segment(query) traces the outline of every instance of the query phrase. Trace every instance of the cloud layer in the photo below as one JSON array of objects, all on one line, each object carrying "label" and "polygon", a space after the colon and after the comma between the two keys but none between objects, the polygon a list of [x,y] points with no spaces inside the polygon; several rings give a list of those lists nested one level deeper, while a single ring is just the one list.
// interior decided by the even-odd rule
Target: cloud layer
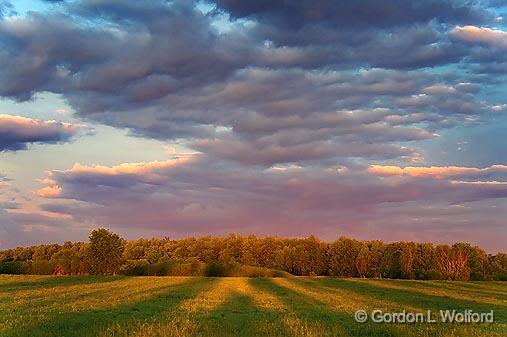
[{"label": "cloud layer", "polygon": [[[308,2],[242,2],[216,1],[216,10],[205,13],[193,2],[148,1],[141,5],[107,0],[70,2],[61,13],[5,18],[0,24],[0,39],[5,47],[0,57],[3,67],[0,74],[0,95],[20,100],[30,99],[35,92],[48,91],[63,94],[80,117],[127,129],[136,135],[166,140],[180,139],[199,151],[248,164],[267,165],[305,161],[327,161],[345,157],[411,160],[420,154],[409,146],[398,144],[435,137],[438,131],[465,121],[477,120],[494,107],[476,98],[479,87],[460,79],[448,78],[422,70],[426,67],[454,63],[467,56],[469,52],[449,36],[462,40],[462,31],[473,26],[457,26],[449,33],[447,26],[469,22],[480,24],[492,20],[493,14],[485,9],[456,1],[391,1],[379,6],[373,2],[356,3],[334,1],[315,4]],[[82,25],[82,20],[89,20],[91,25]],[[382,141],[382,146],[370,145]]]},{"label": "cloud layer", "polygon": [[[243,233],[294,235],[317,234],[325,237],[337,231],[353,235],[383,236],[389,225],[370,225],[377,220],[383,224],[390,220],[396,223],[405,217],[406,208],[413,203],[421,205],[419,212],[426,208],[434,208],[436,213],[420,215],[420,222],[399,229],[396,237],[410,237],[418,233],[424,238],[436,229],[426,227],[437,212],[451,212],[458,207],[482,209],[481,204],[507,197],[507,170],[504,165],[485,168],[457,167],[423,167],[415,168],[375,167],[350,169],[344,168],[329,168],[320,170],[300,168],[247,169],[224,162],[217,162],[203,155],[194,156],[160,162],[122,164],[114,167],[77,165],[65,171],[51,171],[39,194],[55,201],[42,207],[46,211],[71,215],[76,221],[105,223],[120,229],[138,228],[144,226],[165,230],[174,235],[181,236],[192,233],[239,231]],[[462,237],[470,241],[475,230],[475,223],[462,224]],[[483,230],[497,230],[495,223],[483,226]],[[459,214],[445,217],[447,221],[459,219]],[[442,234],[448,229],[440,228]],[[53,194],[47,190],[58,191]]]},{"label": "cloud layer", "polygon": [[[481,239],[483,243],[505,235],[506,172],[500,136],[506,125],[507,102],[504,93],[507,74],[506,33],[499,4],[461,0],[405,0],[326,1],[209,0],[204,2],[152,0],[139,2],[107,0],[52,1],[49,10],[15,17],[13,7],[0,0],[0,97],[26,103],[43,92],[58,95],[67,103],[73,118],[127,130],[130,136],[177,144],[192,156],[176,154],[177,160],[117,164],[126,161],[116,152],[105,166],[103,154],[64,170],[44,167],[49,173],[29,204],[20,210],[3,208],[7,232],[21,233],[20,228],[82,228],[105,224],[118,228],[155,230],[182,236],[197,233],[251,232],[290,235],[310,234],[313,230],[327,239],[343,233],[360,237],[414,239]],[[1,115],[0,120],[0,151],[22,150],[30,143],[66,142],[78,131],[76,125]],[[466,137],[481,128],[482,135]],[[464,147],[476,149],[470,153],[461,153]]]}]

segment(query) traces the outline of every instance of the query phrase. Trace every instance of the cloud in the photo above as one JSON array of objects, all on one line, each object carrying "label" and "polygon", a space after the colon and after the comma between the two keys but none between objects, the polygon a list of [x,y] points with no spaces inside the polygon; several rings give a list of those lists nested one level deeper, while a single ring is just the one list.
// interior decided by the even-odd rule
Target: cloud
[{"label": "cloud", "polygon": [[[401,176],[405,175],[414,177],[431,178],[443,179],[448,178],[458,179],[459,178],[478,179],[486,177],[492,177],[498,175],[507,181],[507,165],[494,165],[484,168],[469,167],[449,166],[437,167],[439,166],[425,167],[405,167],[391,166],[373,165],[368,168],[369,173],[381,176]],[[480,183],[479,181],[473,181],[473,183]]]},{"label": "cloud", "polygon": [[255,18],[264,23],[267,22],[278,26],[296,28],[306,24],[322,24],[337,27],[351,27],[355,28],[366,27],[384,28],[388,27],[412,25],[416,23],[428,22],[434,20],[445,22],[460,22],[481,21],[488,18],[488,14],[483,10],[474,6],[467,2],[447,0],[427,1],[414,0],[400,1],[392,0],[384,1],[380,7],[375,0],[358,2],[342,0],[329,0],[316,2],[306,1],[288,1],[248,0],[239,2],[232,0],[217,0],[209,2],[215,3],[217,7],[237,18]]},{"label": "cloud", "polygon": [[0,248],[12,248],[18,246],[26,246],[45,243],[63,242],[69,240],[82,240],[90,228],[81,224],[82,228],[80,226],[68,221],[65,216],[62,216],[48,212],[42,211],[28,211],[20,209],[2,209],[0,205],[0,217],[2,221],[0,224]]},{"label": "cloud", "polygon": [[[50,14],[31,13],[26,17],[5,18],[0,23],[0,39],[4,47],[0,57],[0,95],[23,101],[42,91],[61,94],[81,118],[129,130],[132,135],[163,140],[177,140],[194,149],[249,165],[270,165],[299,162],[317,163],[349,158],[412,160],[419,151],[410,143],[437,137],[439,130],[474,121],[478,123],[494,104],[483,102],[477,95],[480,89],[464,90],[463,79],[446,77],[426,71],[425,67],[457,63],[467,54],[467,48],[452,41],[443,27],[448,24],[481,23],[490,17],[486,10],[452,1],[424,2],[420,1],[390,2],[380,8],[372,2],[326,2],[319,5],[307,3],[286,3],[283,10],[272,4],[217,2],[218,11],[203,12],[192,2],[145,1],[141,4],[105,0],[71,2],[64,4]],[[229,22],[219,15],[222,10],[230,15]],[[381,9],[383,15],[372,15]]]},{"label": "cloud", "polygon": [[497,48],[502,49],[507,49],[507,32],[498,29],[494,29],[483,27],[479,27],[468,25],[466,26],[458,26],[454,28],[451,32],[451,36],[460,41],[471,44],[477,44],[489,47]]},{"label": "cloud", "polygon": [[10,2],[6,0],[0,0],[0,19],[2,19],[5,15],[9,15],[14,13],[12,4],[10,4]]},{"label": "cloud", "polygon": [[[302,235],[314,230],[329,238],[339,232],[376,237],[397,226],[401,238],[421,233],[423,237],[454,235],[465,214],[469,220],[461,233],[478,233],[472,222],[483,214],[490,226],[506,225],[504,220],[491,210],[502,208],[506,179],[498,160],[501,151],[503,74],[507,73],[507,61],[502,44],[502,30],[490,28],[497,24],[495,10],[480,2],[445,0],[423,1],[386,0],[380,7],[376,1],[210,1],[210,12],[200,2],[153,0],[134,2],[108,0],[82,0],[62,3],[41,14],[33,11],[24,16],[0,15],[0,96],[23,102],[44,91],[60,95],[74,112],[72,117],[126,129],[130,135],[172,142],[201,153],[170,161],[124,164],[113,166],[76,164],[67,170],[51,170],[35,198],[44,199],[43,213],[22,216],[9,213],[10,228],[25,221],[35,227],[39,216],[43,227],[111,224],[117,228],[154,228],[165,234],[245,232]],[[465,156],[470,162],[457,164],[447,153],[440,167],[414,167],[435,162],[438,150],[426,150],[452,132],[469,135],[480,127],[483,131],[468,144],[477,149]],[[50,121],[35,121],[29,135],[48,129],[48,135],[0,142],[4,149],[24,148],[29,143],[69,141],[78,127]],[[478,149],[486,138],[489,150]],[[468,207],[460,216],[461,202]],[[492,134],[491,122],[499,128]],[[480,164],[473,159],[485,155]],[[56,222],[52,216],[65,216]]]},{"label": "cloud", "polygon": [[247,165],[260,165],[269,167],[281,163],[324,162],[338,159],[353,158],[386,159],[399,158],[409,160],[419,157],[418,151],[406,147],[386,144],[366,144],[361,142],[345,141],[341,143],[335,140],[321,139],[316,134],[314,142],[306,139],[309,135],[305,133],[301,134],[295,131],[277,136],[265,137],[257,141],[239,139],[232,137],[225,137],[198,141],[192,145],[195,149],[216,157],[232,160]]},{"label": "cloud", "polygon": [[69,141],[82,128],[79,126],[56,121],[45,121],[18,116],[6,115],[0,115],[0,151],[10,151],[23,150],[27,148],[28,144],[35,143],[56,143]]},{"label": "cloud", "polygon": [[[311,232],[322,236],[344,232],[357,235],[370,226],[377,235],[386,230],[386,226],[398,226],[400,238],[412,231],[427,232],[424,219],[433,222],[431,212],[412,227],[405,222],[404,206],[414,202],[413,211],[422,214],[427,207],[449,212],[458,205],[475,208],[475,204],[507,197],[507,185],[486,183],[476,184],[461,183],[457,180],[473,175],[487,177],[491,170],[501,171],[505,179],[504,166],[473,170],[454,170],[453,176],[439,176],[435,173],[426,175],[424,180],[412,175],[379,177],[365,167],[314,168],[297,166],[266,168],[247,168],[201,155],[194,155],[183,160],[178,159],[161,162],[127,164],[110,167],[77,165],[68,170],[50,172],[46,187],[61,189],[59,194],[48,198],[52,202],[42,205],[43,210],[72,217],[73,221],[88,223],[105,223],[120,230],[140,228],[144,226],[179,236],[195,234],[238,232],[286,235],[303,235]],[[461,216],[454,214],[440,217],[441,224],[460,223]],[[476,212],[482,212],[483,208],[477,207]],[[382,217],[390,212],[388,219]]]},{"label": "cloud", "polygon": [[38,190],[37,193],[38,196],[46,198],[58,197],[59,196],[61,192],[61,188],[58,186],[48,186]]}]

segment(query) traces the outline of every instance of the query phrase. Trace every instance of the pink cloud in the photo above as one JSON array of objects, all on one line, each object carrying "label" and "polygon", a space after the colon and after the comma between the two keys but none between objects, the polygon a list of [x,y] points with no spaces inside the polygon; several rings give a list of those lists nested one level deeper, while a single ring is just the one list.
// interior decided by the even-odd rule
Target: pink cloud
[{"label": "pink cloud", "polygon": [[504,173],[507,178],[507,165],[493,165],[489,167],[483,168],[470,167],[448,166],[415,167],[384,166],[382,165],[372,165],[368,168],[368,172],[375,175],[384,176],[400,176],[405,175],[415,177],[430,177],[439,179],[467,175],[484,175],[490,173]]},{"label": "pink cloud", "polygon": [[[276,168],[252,168],[213,159],[204,155],[195,155],[184,160],[146,163],[132,163],[109,167],[77,165],[68,170],[51,172],[45,184],[49,192],[57,187],[60,194],[46,196],[52,202],[42,206],[45,211],[66,214],[78,223],[103,224],[125,231],[147,229],[174,236],[222,234],[231,232],[296,236],[314,234],[330,239],[342,234],[360,237],[384,238],[387,231],[397,230],[396,239],[412,239],[413,232],[429,238],[439,222],[442,226],[438,230],[441,236],[451,236],[455,231],[452,226],[463,223],[459,212],[448,211],[466,204],[469,219],[475,219],[485,208],[480,203],[489,202],[501,206],[500,198],[507,198],[507,185],[487,183],[459,183],[460,179],[464,181],[474,181],[489,174],[507,173],[505,166],[498,165],[483,169],[452,167],[407,168],[375,166],[371,167],[343,167],[334,170],[327,168],[292,166]],[[463,237],[473,242],[475,237],[465,235],[468,229],[472,234],[478,226],[490,226],[469,221],[462,230]],[[506,222],[500,218],[492,218],[488,220],[491,225]],[[415,218],[407,217],[408,205]]]},{"label": "pink cloud", "polygon": [[478,27],[470,25],[464,26],[458,26],[453,29],[450,34],[457,39],[464,42],[472,44],[481,44],[497,48],[503,49],[507,49],[507,32],[501,30],[488,28],[484,27]]},{"label": "pink cloud", "polygon": [[59,186],[55,185],[50,185],[52,186],[47,186],[38,190],[37,193],[38,196],[46,198],[52,198],[57,197],[59,196],[61,192],[61,188]]}]

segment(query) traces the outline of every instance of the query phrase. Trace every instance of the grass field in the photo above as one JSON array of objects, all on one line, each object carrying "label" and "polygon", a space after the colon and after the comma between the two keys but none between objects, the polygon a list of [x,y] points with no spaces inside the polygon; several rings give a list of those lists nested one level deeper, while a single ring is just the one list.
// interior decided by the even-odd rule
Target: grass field
[{"label": "grass field", "polygon": [[[493,282],[466,283],[462,282],[372,280],[318,278],[250,278],[132,277],[61,277],[0,275],[0,336],[176,336],[430,336],[507,336],[507,283]],[[432,309],[437,316],[440,309],[473,310],[480,313],[494,310],[495,323],[472,324],[426,323],[404,324],[357,323],[354,319],[354,312],[359,309],[369,310],[378,309],[387,312],[425,312]]]}]

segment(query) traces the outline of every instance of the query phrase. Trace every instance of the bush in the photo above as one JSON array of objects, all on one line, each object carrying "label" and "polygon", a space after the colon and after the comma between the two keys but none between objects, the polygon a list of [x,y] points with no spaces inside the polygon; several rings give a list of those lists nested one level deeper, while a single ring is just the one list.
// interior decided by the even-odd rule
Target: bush
[{"label": "bush", "polygon": [[69,275],[71,271],[71,264],[70,260],[64,259],[52,259],[50,262],[52,266],[52,275]]},{"label": "bush", "polygon": [[493,274],[492,278],[494,279],[492,280],[499,281],[507,281],[507,273],[497,273]]},{"label": "bush", "polygon": [[205,272],[205,276],[212,277],[220,277],[229,276],[231,271],[230,268],[225,265],[221,263],[208,263],[210,264],[206,265]]},{"label": "bush", "polygon": [[196,258],[191,258],[189,259],[183,261],[185,262],[177,262],[173,267],[171,273],[172,276],[205,276],[205,263],[201,262]]},{"label": "bush", "polygon": [[166,276],[171,275],[170,273],[171,269],[171,265],[169,263],[165,262],[160,262],[152,264],[146,266],[146,271],[148,275],[153,276]]},{"label": "bush", "polygon": [[16,261],[10,261],[8,262],[4,262],[0,263],[0,274],[24,274],[28,271],[27,264],[22,262]]},{"label": "bush", "polygon": [[146,276],[147,274],[147,267],[150,263],[146,260],[128,260],[127,263],[123,265],[120,271],[121,274],[131,276]]},{"label": "bush", "polygon": [[46,260],[36,260],[31,263],[31,268],[30,272],[31,274],[42,275],[50,275],[52,274],[52,270],[53,268],[50,262]]},{"label": "bush", "polygon": [[290,274],[286,272],[278,270],[260,267],[252,266],[242,265],[237,267],[231,272],[230,276],[245,277],[288,277]]},{"label": "bush", "polygon": [[132,276],[203,276],[203,267],[201,262],[192,259],[189,261],[178,261],[167,259],[160,262],[150,264],[148,260],[130,260],[122,266],[120,274]]},{"label": "bush", "polygon": [[430,269],[432,270],[427,271],[425,275],[425,279],[430,280],[440,280],[444,279],[444,278],[440,271],[439,271],[435,269]]}]

